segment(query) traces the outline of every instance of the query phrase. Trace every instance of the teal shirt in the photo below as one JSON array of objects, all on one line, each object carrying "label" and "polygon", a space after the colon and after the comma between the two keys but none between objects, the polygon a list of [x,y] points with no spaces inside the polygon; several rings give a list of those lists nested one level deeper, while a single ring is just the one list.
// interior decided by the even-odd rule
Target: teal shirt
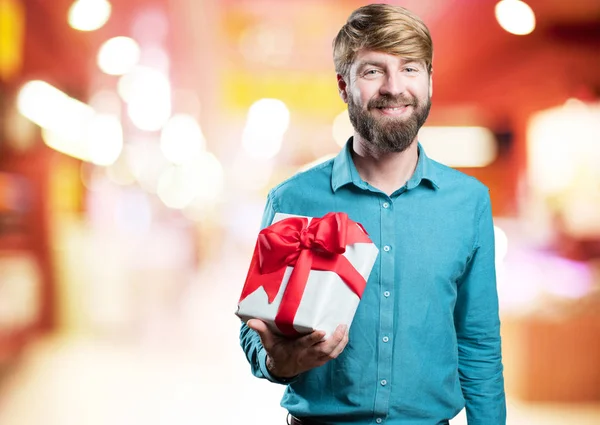
[{"label": "teal shirt", "polygon": [[[389,196],[361,180],[351,157],[352,142],[351,138],[346,146],[335,158],[294,176],[277,186],[269,193],[262,224],[263,228],[270,224],[276,212],[318,217],[330,212],[346,212],[351,219],[362,224],[380,251],[350,329],[348,345],[339,357],[288,382],[281,404],[295,417],[309,417],[327,424],[433,425],[446,423],[465,406],[469,425],[505,425],[506,413],[495,268],[493,223],[488,189],[477,180],[428,158],[420,145],[416,170],[408,182]],[[279,382],[269,374],[265,364],[266,353],[257,334],[242,323],[240,341],[255,376]]]}]

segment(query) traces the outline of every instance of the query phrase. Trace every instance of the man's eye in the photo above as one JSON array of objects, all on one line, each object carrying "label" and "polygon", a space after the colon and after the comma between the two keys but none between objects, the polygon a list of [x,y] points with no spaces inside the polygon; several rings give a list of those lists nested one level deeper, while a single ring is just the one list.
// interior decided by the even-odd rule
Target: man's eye
[{"label": "man's eye", "polygon": [[404,71],[407,71],[409,73],[414,73],[418,72],[418,69],[413,67],[408,67],[404,69],[406,70]]},{"label": "man's eye", "polygon": [[370,76],[375,75],[379,73],[379,71],[375,69],[371,69],[366,71],[365,71],[364,75],[366,76]]}]

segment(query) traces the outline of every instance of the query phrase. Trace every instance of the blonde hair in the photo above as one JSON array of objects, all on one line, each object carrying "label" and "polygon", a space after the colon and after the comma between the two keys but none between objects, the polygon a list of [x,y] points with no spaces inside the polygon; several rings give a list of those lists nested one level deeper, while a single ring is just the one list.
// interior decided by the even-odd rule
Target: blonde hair
[{"label": "blonde hair", "polygon": [[430,74],[432,70],[433,48],[432,40],[428,28],[420,18],[405,8],[386,4],[371,4],[357,9],[352,13],[333,41],[333,56],[336,72],[346,77],[358,51],[362,49],[367,49],[395,55],[412,60],[423,60]]}]

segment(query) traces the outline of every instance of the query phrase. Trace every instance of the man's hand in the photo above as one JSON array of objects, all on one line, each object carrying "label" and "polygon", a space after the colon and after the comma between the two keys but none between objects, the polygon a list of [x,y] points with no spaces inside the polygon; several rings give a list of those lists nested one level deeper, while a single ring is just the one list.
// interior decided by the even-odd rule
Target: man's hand
[{"label": "man's hand", "polygon": [[290,378],[306,371],[322,365],[333,359],[337,358],[344,349],[348,341],[347,325],[339,325],[331,337],[322,342],[325,332],[321,331],[316,331],[296,339],[289,339],[272,333],[263,321],[256,319],[251,319],[246,323],[249,327],[257,332],[267,353],[267,367],[274,376],[280,378]]}]

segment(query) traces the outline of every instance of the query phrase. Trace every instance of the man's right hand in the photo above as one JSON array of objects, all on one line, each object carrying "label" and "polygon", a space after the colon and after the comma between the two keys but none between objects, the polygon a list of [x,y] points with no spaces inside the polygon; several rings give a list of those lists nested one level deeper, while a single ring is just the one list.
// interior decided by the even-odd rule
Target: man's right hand
[{"label": "man's right hand", "polygon": [[322,365],[333,359],[337,358],[344,349],[348,341],[347,325],[339,325],[331,337],[326,340],[322,340],[326,333],[322,331],[316,331],[296,339],[289,339],[273,333],[262,320],[252,319],[247,322],[248,327],[257,332],[267,353],[267,367],[273,376],[279,378],[290,378],[306,371]]}]

